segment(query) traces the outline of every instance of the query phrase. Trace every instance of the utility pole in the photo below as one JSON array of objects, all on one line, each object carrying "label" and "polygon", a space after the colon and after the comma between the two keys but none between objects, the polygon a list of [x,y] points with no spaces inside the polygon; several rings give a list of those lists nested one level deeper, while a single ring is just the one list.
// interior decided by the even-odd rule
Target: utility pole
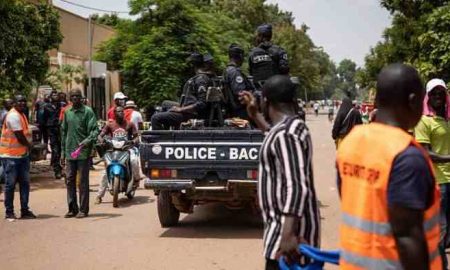
[{"label": "utility pole", "polygon": [[88,22],[88,42],[89,50],[88,69],[88,82],[87,95],[87,99],[93,102],[93,98],[92,97],[93,93],[92,86],[92,17],[93,16],[89,15]]}]

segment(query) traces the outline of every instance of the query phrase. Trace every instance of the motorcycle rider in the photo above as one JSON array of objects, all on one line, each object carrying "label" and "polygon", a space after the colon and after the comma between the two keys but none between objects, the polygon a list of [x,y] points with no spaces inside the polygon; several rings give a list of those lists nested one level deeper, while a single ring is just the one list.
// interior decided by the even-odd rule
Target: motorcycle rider
[{"label": "motorcycle rider", "polygon": [[122,93],[124,92],[119,92],[115,93],[113,98],[114,100],[114,105],[110,107],[110,108],[107,113],[107,116],[108,120],[114,119],[115,115],[115,108],[119,106],[123,107],[125,104],[128,98],[127,96]]},{"label": "motorcycle rider", "polygon": [[228,50],[229,58],[229,62],[223,74],[225,91],[227,95],[227,103],[232,116],[241,117],[239,118],[248,119],[248,116],[246,111],[246,107],[240,103],[239,98],[239,93],[243,91],[248,91],[252,92],[254,89],[254,87],[242,71],[240,67],[241,67],[244,59],[244,51],[239,45],[235,44],[231,44]]},{"label": "motorcycle rider", "polygon": [[257,89],[260,89],[267,79],[274,75],[287,75],[289,72],[288,57],[286,51],[279,46],[275,45],[271,42],[272,36],[272,25],[268,24],[263,24],[258,27],[256,31],[257,32],[256,41],[256,47],[252,48],[249,54],[249,73],[254,79],[254,83]]},{"label": "motorcycle rider", "polygon": [[[105,142],[104,137],[109,136],[112,138],[125,138],[130,141],[132,141],[136,146],[139,142],[138,132],[134,124],[125,120],[124,108],[120,106],[116,106],[114,110],[114,114],[115,120],[109,120],[109,121],[102,130],[98,137],[98,141],[101,145]],[[136,186],[139,182],[143,177],[140,168],[139,155],[138,150],[135,146],[129,149],[130,157],[130,161],[133,178]],[[107,187],[107,175],[105,174],[102,178],[99,188],[95,203],[98,204],[102,202],[102,199],[105,194]]]}]

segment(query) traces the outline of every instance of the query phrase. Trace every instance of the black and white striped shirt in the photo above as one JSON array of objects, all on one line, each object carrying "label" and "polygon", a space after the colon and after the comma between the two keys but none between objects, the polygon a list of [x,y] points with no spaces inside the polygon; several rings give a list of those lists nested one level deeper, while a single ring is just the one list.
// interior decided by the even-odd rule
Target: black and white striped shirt
[{"label": "black and white striped shirt", "polygon": [[259,202],[264,221],[264,256],[268,259],[275,259],[280,245],[282,230],[286,216],[297,216],[301,218],[297,233],[311,245],[319,247],[320,241],[320,214],[313,180],[312,157],[312,144],[310,134],[303,120],[296,116],[288,117],[272,128],[265,138],[260,151],[259,181],[258,192]]}]

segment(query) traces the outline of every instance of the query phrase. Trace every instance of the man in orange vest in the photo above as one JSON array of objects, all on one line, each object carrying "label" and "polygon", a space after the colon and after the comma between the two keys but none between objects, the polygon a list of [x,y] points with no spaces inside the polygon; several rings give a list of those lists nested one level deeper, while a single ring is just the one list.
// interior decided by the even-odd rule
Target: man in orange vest
[{"label": "man in orange vest", "polygon": [[30,167],[30,162],[29,153],[31,148],[32,134],[28,124],[27,118],[23,112],[27,105],[25,96],[19,95],[15,97],[15,106],[7,114],[3,123],[2,129],[2,133],[0,141],[0,155],[5,173],[5,198],[4,203],[6,210],[5,218],[13,222],[16,218],[14,211],[14,195],[16,182],[19,182],[20,190],[21,214],[21,219],[33,219],[37,217],[30,211],[28,206],[30,187],[29,183],[30,179],[29,173]]},{"label": "man in orange vest", "polygon": [[400,269],[408,270],[443,269],[438,247],[440,230],[439,225],[439,192],[433,173],[431,160],[425,150],[407,131],[417,125],[422,113],[422,102],[425,92],[418,73],[414,68],[401,64],[394,64],[383,69],[378,78],[376,102],[378,110],[376,121],[370,124],[355,127],[343,141],[337,153],[338,183],[341,196],[342,222],[340,229],[341,254],[340,269],[371,269],[375,270]]}]

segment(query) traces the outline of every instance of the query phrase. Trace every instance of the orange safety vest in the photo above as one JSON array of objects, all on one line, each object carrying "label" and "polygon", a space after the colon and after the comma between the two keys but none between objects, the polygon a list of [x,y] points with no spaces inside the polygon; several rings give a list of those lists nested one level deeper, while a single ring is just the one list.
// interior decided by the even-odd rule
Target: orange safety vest
[{"label": "orange safety vest", "polygon": [[20,113],[16,109],[11,109],[7,114],[3,123],[1,136],[0,141],[0,156],[5,157],[21,157],[25,155],[28,151],[27,147],[19,143],[19,142],[13,131],[8,128],[6,123],[8,118],[11,114],[16,113],[20,115],[21,123],[23,128],[23,132],[27,140],[30,142],[32,141],[32,135],[29,128],[28,122],[24,114]]},{"label": "orange safety vest", "polygon": [[124,112],[124,117],[126,121],[131,122],[131,118],[132,114],[134,111],[134,109],[132,108],[128,108],[130,109],[125,109]]},{"label": "orange safety vest", "polygon": [[[344,139],[339,148],[337,158],[337,164],[341,179],[341,199],[342,221],[340,228],[340,240],[341,252],[340,269],[350,270],[365,269],[377,270],[402,269],[396,244],[388,217],[388,207],[387,192],[391,170],[395,157],[412,144],[423,150],[424,156],[428,161],[432,172],[432,163],[424,149],[406,132],[398,128],[377,123],[355,127],[348,136]],[[434,194],[431,207],[424,214],[424,229],[426,236],[430,261],[430,269],[437,270],[443,269],[438,247],[440,233],[439,218],[439,209],[440,195],[437,184],[435,183]]]}]

